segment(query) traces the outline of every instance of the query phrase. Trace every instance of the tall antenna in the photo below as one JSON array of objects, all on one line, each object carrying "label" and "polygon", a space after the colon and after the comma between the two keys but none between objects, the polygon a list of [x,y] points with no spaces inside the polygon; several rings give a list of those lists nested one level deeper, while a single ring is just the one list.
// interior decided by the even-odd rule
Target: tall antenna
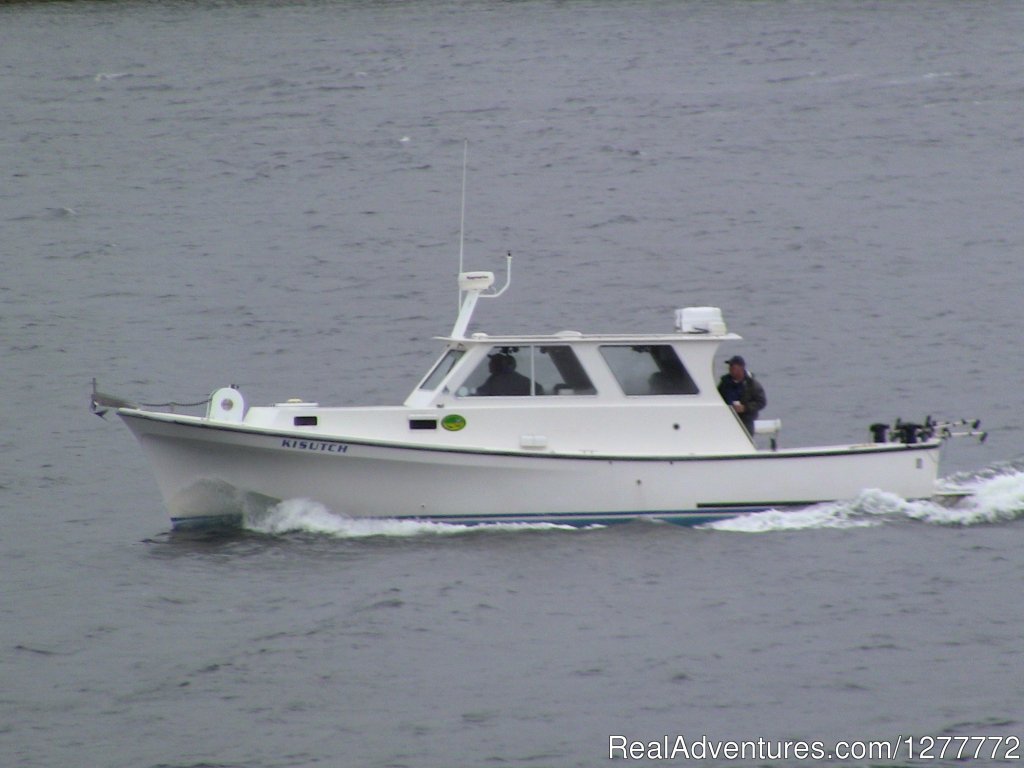
[{"label": "tall antenna", "polygon": [[464,142],[459,243],[459,271],[457,279],[458,289],[458,315],[451,334],[451,338],[463,338],[478,300],[482,298],[497,298],[507,290],[511,281],[511,263],[512,255],[509,250],[506,259],[506,283],[501,289],[493,293],[485,293],[493,287],[494,273],[481,271],[471,272],[464,272],[464,246],[467,168],[468,156],[468,138]]},{"label": "tall antenna", "polygon": [[462,173],[461,207],[460,220],[459,253],[459,275],[464,271],[463,257],[464,253],[464,233],[466,198],[466,181],[468,150],[468,138],[464,142],[464,151]]}]

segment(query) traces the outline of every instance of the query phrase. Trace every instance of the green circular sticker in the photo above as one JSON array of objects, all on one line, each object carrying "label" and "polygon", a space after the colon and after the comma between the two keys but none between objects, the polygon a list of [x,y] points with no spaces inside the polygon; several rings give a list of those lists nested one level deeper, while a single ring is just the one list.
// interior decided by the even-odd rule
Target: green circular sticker
[{"label": "green circular sticker", "polygon": [[444,417],[441,422],[442,427],[446,430],[451,431],[458,431],[462,429],[466,426],[466,419],[460,415],[456,414],[451,414]]}]

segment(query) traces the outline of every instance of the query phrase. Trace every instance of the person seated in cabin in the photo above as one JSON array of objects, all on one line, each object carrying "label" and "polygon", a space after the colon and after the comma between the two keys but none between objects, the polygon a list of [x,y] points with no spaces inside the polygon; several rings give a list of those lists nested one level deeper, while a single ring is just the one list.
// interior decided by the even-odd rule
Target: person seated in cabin
[{"label": "person seated in cabin", "polygon": [[[489,355],[489,367],[490,375],[476,390],[475,394],[480,395],[507,396],[524,396],[530,394],[530,379],[516,371],[516,361],[513,355],[502,352]],[[540,385],[534,385],[534,394],[542,394]]]},{"label": "person seated in cabin", "polygon": [[669,355],[662,355],[660,360],[655,356],[659,369],[649,377],[648,384],[652,395],[696,394],[696,386],[685,369],[681,362],[669,348]]},{"label": "person seated in cabin", "polygon": [[764,388],[746,369],[744,357],[736,355],[725,362],[729,367],[729,372],[721,377],[718,387],[719,392],[723,398],[736,412],[749,434],[754,435],[754,422],[760,411],[766,407],[767,402]]}]

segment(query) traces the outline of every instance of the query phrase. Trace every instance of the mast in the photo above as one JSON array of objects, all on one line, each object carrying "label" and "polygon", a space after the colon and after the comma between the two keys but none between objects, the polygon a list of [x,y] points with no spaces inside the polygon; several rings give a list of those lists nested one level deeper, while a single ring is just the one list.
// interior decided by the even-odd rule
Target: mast
[{"label": "mast", "polygon": [[464,143],[462,171],[459,246],[458,254],[459,268],[457,277],[458,293],[458,314],[451,333],[452,338],[464,338],[476,304],[479,298],[497,298],[507,290],[511,282],[511,251],[506,254],[506,283],[499,291],[489,294],[484,293],[493,286],[495,277],[493,272],[473,271],[467,273],[464,269],[464,246],[468,149],[468,138]]}]

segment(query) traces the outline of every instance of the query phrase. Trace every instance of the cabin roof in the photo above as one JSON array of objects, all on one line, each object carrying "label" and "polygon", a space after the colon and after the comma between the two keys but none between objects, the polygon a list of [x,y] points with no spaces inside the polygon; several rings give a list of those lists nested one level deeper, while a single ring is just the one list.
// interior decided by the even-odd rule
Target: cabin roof
[{"label": "cabin roof", "polygon": [[707,342],[712,341],[717,342],[739,340],[743,337],[733,333],[716,334],[704,333],[622,333],[618,334],[584,333],[573,331],[562,331],[553,334],[493,335],[482,333],[474,333],[466,337],[440,336],[435,339],[451,344],[480,345],[601,343],[647,343]]}]

